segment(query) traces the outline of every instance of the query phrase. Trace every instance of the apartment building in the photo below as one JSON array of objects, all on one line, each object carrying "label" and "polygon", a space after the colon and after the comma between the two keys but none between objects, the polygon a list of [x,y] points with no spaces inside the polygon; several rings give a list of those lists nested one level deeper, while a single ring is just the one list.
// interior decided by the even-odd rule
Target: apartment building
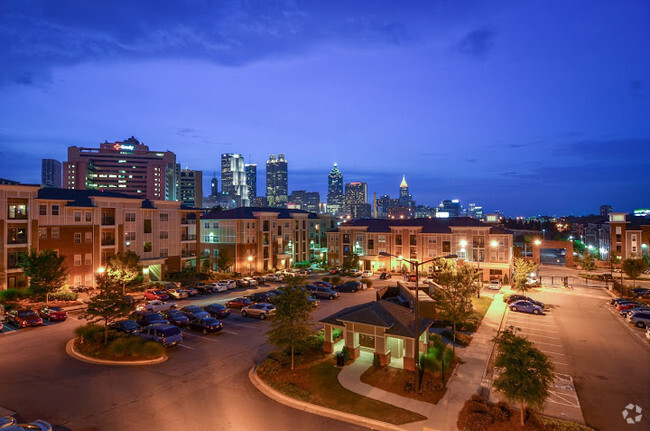
[{"label": "apartment building", "polygon": [[282,208],[241,207],[230,210],[203,214],[200,220],[200,238],[202,258],[209,258],[212,269],[216,269],[219,255],[225,253],[232,264],[230,271],[239,273],[262,272],[289,267],[296,262],[327,258],[327,232],[336,227],[336,220],[328,215],[311,213],[306,211]]},{"label": "apartment building", "polygon": [[22,185],[0,185],[0,289],[27,287],[27,280],[18,264],[20,254],[32,248],[38,250],[51,249],[64,256],[66,265],[70,271],[67,285],[84,285],[93,286],[98,268],[106,265],[112,255],[130,250],[140,256],[145,276],[152,280],[161,280],[166,272],[181,270],[196,254],[196,241],[189,233],[193,228],[192,211],[181,209],[181,203],[176,201],[150,200],[117,193],[88,190],[71,190]]},{"label": "apartment building", "polygon": [[622,259],[635,258],[639,258],[644,255],[647,256],[650,251],[650,221],[644,217],[639,217],[629,216],[625,213],[617,213],[613,212],[609,214],[609,221],[611,236],[611,242],[612,250],[616,252]]},{"label": "apartment building", "polygon": [[[440,256],[455,254],[459,260],[475,265],[482,271],[484,280],[501,279],[510,272],[512,264],[512,252],[513,236],[511,232],[501,227],[490,225],[469,217],[459,217],[447,219],[414,219],[410,220],[376,219],[353,220],[342,224],[334,231],[328,233],[328,260],[330,266],[337,266],[343,263],[345,256],[355,254],[359,256],[362,270],[387,271],[414,270],[395,257],[384,257],[379,254],[383,252],[413,260],[425,261]],[[433,262],[420,269],[426,272],[433,271],[435,263]]]}]

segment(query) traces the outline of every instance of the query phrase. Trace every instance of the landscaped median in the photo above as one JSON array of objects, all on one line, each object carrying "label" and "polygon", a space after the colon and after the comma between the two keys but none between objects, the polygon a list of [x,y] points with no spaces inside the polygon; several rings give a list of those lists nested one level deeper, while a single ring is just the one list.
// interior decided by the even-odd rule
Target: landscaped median
[{"label": "landscaped median", "polygon": [[394,426],[425,420],[425,417],[417,413],[360,395],[345,388],[339,383],[338,376],[341,370],[335,366],[334,358],[313,358],[307,363],[297,365],[293,371],[288,365],[281,366],[275,359],[267,359],[250,373],[251,381],[266,395],[289,406],[336,419],[371,427],[377,429],[399,429]]}]

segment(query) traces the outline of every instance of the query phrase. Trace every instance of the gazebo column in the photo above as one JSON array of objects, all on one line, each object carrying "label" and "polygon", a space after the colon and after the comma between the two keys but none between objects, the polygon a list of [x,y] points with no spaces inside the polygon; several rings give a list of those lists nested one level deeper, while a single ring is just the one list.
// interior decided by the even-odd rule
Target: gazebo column
[{"label": "gazebo column", "polygon": [[327,353],[333,353],[334,349],[333,335],[332,326],[329,324],[325,324],[324,327],[324,334],[323,351]]}]

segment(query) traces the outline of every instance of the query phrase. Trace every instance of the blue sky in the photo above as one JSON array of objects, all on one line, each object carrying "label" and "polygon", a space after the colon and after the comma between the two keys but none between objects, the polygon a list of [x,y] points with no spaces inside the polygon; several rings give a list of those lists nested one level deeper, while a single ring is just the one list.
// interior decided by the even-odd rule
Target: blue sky
[{"label": "blue sky", "polygon": [[434,205],[444,198],[458,198],[513,215],[588,213],[609,202],[617,211],[650,205],[650,54],[650,1],[463,2],[299,1],[7,1],[0,5],[0,177],[33,183],[40,181],[40,157],[66,158],[68,145],[96,147],[100,142],[122,140],[134,135],[155,150],[174,150],[181,165],[204,171],[205,190],[223,152],[240,152],[258,164],[258,191],[264,191],[263,167],[269,154],[284,153],[289,162],[289,189],[318,190],[325,199],[327,174],[337,161],[346,181],[367,181],[369,193],[397,195],[403,173],[417,202]]}]

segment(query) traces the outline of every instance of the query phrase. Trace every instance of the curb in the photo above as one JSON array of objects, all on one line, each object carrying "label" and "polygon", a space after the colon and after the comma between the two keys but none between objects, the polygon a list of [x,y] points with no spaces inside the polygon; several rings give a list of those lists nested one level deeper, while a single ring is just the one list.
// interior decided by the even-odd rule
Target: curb
[{"label": "curb", "polygon": [[607,288],[603,287],[601,288],[613,298],[617,298],[617,296]]},{"label": "curb", "polygon": [[156,359],[136,361],[117,361],[97,359],[81,354],[74,349],[74,343],[77,338],[69,340],[66,344],[66,353],[71,357],[77,360],[84,362],[101,365],[120,366],[130,366],[153,365],[163,363],[169,359],[168,354]]},{"label": "curb", "polygon": [[248,374],[251,382],[260,392],[275,401],[292,408],[313,414],[362,426],[375,430],[390,431],[402,431],[405,429],[398,426],[384,422],[320,406],[310,403],[298,400],[285,395],[275,390],[259,378],[256,372],[256,366],[251,368]]},{"label": "curb", "polygon": [[[480,393],[485,393],[487,399],[489,399],[489,395],[491,390],[492,373],[490,371],[490,365],[492,361],[494,354],[496,346],[496,342],[493,342],[488,359],[485,366],[479,389]],[[501,321],[497,330],[497,335],[502,331],[505,323],[507,319],[506,318],[509,312],[509,308],[506,303],[504,312],[502,316]],[[503,301],[503,296],[499,299]],[[496,302],[496,294],[494,299]]]}]

